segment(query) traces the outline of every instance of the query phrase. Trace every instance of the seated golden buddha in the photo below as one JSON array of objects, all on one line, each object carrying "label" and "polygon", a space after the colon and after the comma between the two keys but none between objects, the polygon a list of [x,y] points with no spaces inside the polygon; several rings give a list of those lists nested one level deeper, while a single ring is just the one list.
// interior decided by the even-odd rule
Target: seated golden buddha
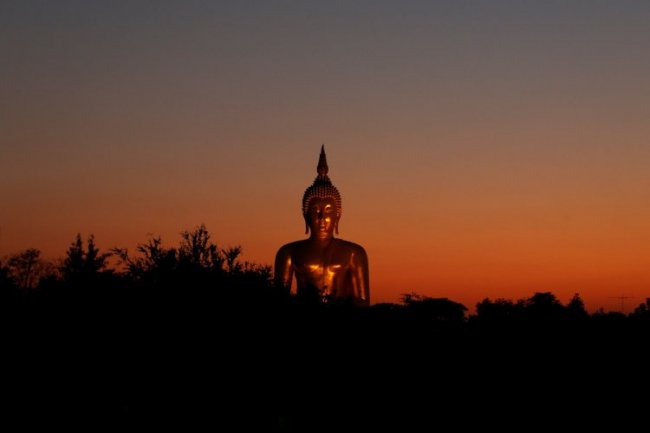
[{"label": "seated golden buddha", "polygon": [[367,254],[360,245],[333,237],[334,233],[338,234],[338,226],[342,208],[341,194],[332,184],[328,176],[328,168],[323,145],[317,169],[318,175],[312,185],[306,189],[302,202],[302,209],[309,238],[293,242],[282,246],[277,253],[275,261],[275,284],[290,292],[295,275],[297,296],[327,302],[345,299],[362,306],[368,306],[370,301],[369,294],[369,275]]}]

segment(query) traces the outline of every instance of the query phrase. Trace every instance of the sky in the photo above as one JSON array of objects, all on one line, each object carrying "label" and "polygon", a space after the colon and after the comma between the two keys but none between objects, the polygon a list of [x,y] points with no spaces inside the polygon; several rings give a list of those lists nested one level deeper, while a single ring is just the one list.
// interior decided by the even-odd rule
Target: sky
[{"label": "sky", "polygon": [[579,292],[589,309],[620,310],[620,296],[629,296],[627,311],[650,296],[650,31],[649,1],[229,1],[28,1],[0,2],[0,257],[36,246],[49,258],[62,257],[77,233],[94,234],[99,248],[133,247],[159,234],[167,246],[178,244],[180,232],[204,223],[220,246],[242,245],[245,259],[270,265],[279,246],[305,237],[300,205],[303,192],[315,178],[320,144],[325,144],[332,180],[344,197],[339,237],[364,245],[369,257],[372,302],[396,302],[403,293],[415,292],[432,297],[448,297],[471,308],[485,297],[519,299],[540,291],[553,291],[563,303]]}]

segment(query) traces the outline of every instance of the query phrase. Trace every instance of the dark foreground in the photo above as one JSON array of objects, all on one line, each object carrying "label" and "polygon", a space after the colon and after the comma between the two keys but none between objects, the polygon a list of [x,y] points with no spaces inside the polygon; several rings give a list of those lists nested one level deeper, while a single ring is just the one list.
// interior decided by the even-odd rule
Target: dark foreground
[{"label": "dark foreground", "polygon": [[[18,425],[63,418],[99,428],[113,423],[130,428],[133,419],[143,419],[147,426],[179,421],[185,431],[193,423],[226,431],[433,431],[444,425],[451,428],[495,423],[526,413],[527,424],[517,425],[517,430],[530,430],[554,414],[580,414],[579,407],[590,409],[581,419],[598,420],[628,399],[644,407],[648,394],[650,302],[641,305],[631,314],[587,314],[578,295],[564,306],[548,291],[519,301],[483,300],[469,318],[466,307],[450,300],[404,295],[401,304],[383,304],[367,308],[290,296],[274,289],[270,267],[239,261],[240,247],[222,249],[213,243],[205,226],[181,233],[180,245],[167,249],[157,237],[137,247],[135,256],[119,248],[101,254],[91,235],[85,245],[79,234],[58,265],[42,261],[38,249],[25,250],[0,262],[0,297],[3,415],[20,420]],[[109,257],[119,258],[119,264],[109,267]]]},{"label": "dark foreground", "polygon": [[[337,423],[339,414],[361,414],[378,407],[425,406],[434,411],[436,400],[481,405],[497,397],[517,400],[552,395],[553,399],[583,396],[597,390],[625,394],[647,379],[650,320],[609,315],[575,318],[539,317],[496,319],[434,317],[403,306],[383,305],[362,309],[343,304],[324,305],[281,296],[251,299],[199,295],[182,297],[152,296],[82,296],[24,299],[3,305],[5,374],[13,398],[7,406],[35,417],[51,410],[63,416],[93,415],[96,420],[123,419],[141,415],[159,420],[178,417],[209,418],[212,423],[228,423],[271,431],[304,431]],[[305,409],[322,415],[295,417],[259,416],[265,413],[302,413]]]}]

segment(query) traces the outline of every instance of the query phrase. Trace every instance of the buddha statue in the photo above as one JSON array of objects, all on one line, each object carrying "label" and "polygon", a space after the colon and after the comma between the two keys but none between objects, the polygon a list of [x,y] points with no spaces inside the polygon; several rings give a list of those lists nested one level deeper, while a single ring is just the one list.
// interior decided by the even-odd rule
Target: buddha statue
[{"label": "buddha statue", "polygon": [[322,145],[317,171],[318,175],[312,185],[307,188],[303,196],[302,207],[308,238],[284,245],[278,250],[275,261],[275,284],[291,293],[293,276],[296,280],[296,293],[299,297],[326,302],[338,300],[347,300],[357,305],[368,306],[370,301],[369,294],[369,275],[367,254],[362,246],[351,242],[336,238],[342,209],[341,195],[329,178],[325,151]]}]

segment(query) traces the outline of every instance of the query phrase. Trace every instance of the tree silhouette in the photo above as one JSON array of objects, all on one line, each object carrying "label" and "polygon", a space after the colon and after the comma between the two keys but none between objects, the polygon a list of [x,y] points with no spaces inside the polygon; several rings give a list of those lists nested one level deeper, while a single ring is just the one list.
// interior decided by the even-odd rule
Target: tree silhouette
[{"label": "tree silhouette", "polygon": [[219,270],[223,268],[224,257],[216,245],[210,241],[210,235],[205,225],[201,224],[192,231],[185,231],[181,232],[181,242],[178,251],[178,258],[179,262],[194,269]]},{"label": "tree silhouette", "polygon": [[511,300],[500,298],[492,301],[488,298],[476,304],[476,317],[481,320],[500,322],[519,319],[523,318],[524,308],[524,301],[520,301],[515,303]]},{"label": "tree silhouette", "polygon": [[100,254],[99,250],[95,244],[94,237],[91,233],[87,240],[86,249],[84,247],[81,234],[77,234],[75,241],[71,244],[66,253],[66,257],[60,269],[62,275],[66,281],[74,282],[87,281],[97,277],[107,266],[107,260],[110,255],[109,253]]},{"label": "tree silhouette", "polygon": [[534,320],[555,320],[563,318],[564,308],[563,306],[551,292],[536,292],[534,295],[525,301],[525,308],[527,317]]},{"label": "tree silhouette", "polygon": [[0,259],[0,282],[4,283],[9,282],[11,281],[10,274],[10,270],[8,266]]},{"label": "tree silhouette", "polygon": [[631,314],[631,318],[632,317],[636,319],[644,319],[646,320],[650,319],[650,298],[647,298],[645,303],[641,303]]},{"label": "tree silhouette", "polygon": [[401,295],[401,300],[409,313],[417,317],[431,320],[459,322],[464,320],[464,316],[467,309],[464,305],[450,300],[446,298],[432,298],[427,296],[423,296],[415,293],[410,293]]},{"label": "tree silhouette", "polygon": [[8,265],[0,260],[0,299],[5,300],[11,300],[16,293],[17,288],[15,283],[11,275],[11,271]]},{"label": "tree silhouette", "polygon": [[139,256],[130,256],[127,248],[114,248],[110,251],[119,258],[121,265],[125,266],[125,274],[130,278],[137,281],[147,281],[156,282],[161,281],[175,270],[177,266],[177,253],[175,249],[171,249],[163,248],[161,237],[155,237],[142,244],[136,245],[136,250]]},{"label": "tree silhouette", "polygon": [[8,261],[8,267],[9,273],[20,289],[31,289],[36,287],[42,277],[43,277],[49,272],[51,267],[49,263],[40,258],[40,250],[32,248],[11,256]]},{"label": "tree silhouette", "polygon": [[496,322],[506,322],[514,320],[540,321],[559,320],[569,319],[570,320],[578,320],[587,319],[589,315],[579,294],[575,294],[566,306],[562,305],[557,299],[555,295],[550,292],[538,292],[529,298],[522,299],[516,302],[509,300],[500,298],[493,301],[488,298],[476,304],[476,319],[481,321]]},{"label": "tree silhouette", "polygon": [[588,318],[588,312],[586,311],[584,303],[578,293],[576,293],[569,302],[566,307],[566,310],[568,318],[574,320],[580,320]]},{"label": "tree silhouette", "polygon": [[242,251],[241,246],[234,246],[236,247],[231,247],[227,249],[222,250],[222,253],[225,259],[226,264],[228,273],[231,274],[235,273],[241,270],[241,267],[237,260],[240,255]]},{"label": "tree silhouette", "polygon": [[185,287],[185,295],[192,291],[192,296],[215,296],[214,292],[217,288],[221,297],[225,296],[246,297],[249,302],[253,295],[263,298],[271,292],[271,267],[239,260],[243,249],[239,246],[221,249],[211,240],[211,236],[205,225],[201,224],[193,229],[181,232],[181,239],[178,248],[165,248],[160,237],[151,238],[146,243],[137,245],[135,256],[131,256],[126,248],[115,248],[111,250],[119,259],[124,269],[123,276],[130,280],[147,284],[151,287],[157,287],[175,291],[175,296],[181,296],[180,287]]}]

